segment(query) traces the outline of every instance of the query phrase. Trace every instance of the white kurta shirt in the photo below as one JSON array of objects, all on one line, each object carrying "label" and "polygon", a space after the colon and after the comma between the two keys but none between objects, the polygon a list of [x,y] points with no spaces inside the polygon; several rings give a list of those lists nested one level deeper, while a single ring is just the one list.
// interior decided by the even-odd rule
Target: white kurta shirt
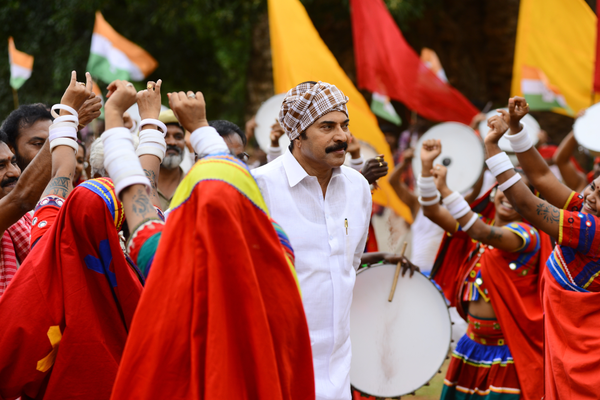
[{"label": "white kurta shirt", "polygon": [[273,219],[280,224],[288,235],[295,253],[295,265],[302,292],[303,302],[310,333],[314,367],[317,399],[321,400],[340,399],[347,400],[351,399],[349,374],[351,357],[350,334],[350,309],[356,274],[366,242],[371,212],[371,195],[367,181],[359,172],[344,166],[334,169],[324,197],[316,177],[308,175],[288,149],[282,156],[253,172]]}]

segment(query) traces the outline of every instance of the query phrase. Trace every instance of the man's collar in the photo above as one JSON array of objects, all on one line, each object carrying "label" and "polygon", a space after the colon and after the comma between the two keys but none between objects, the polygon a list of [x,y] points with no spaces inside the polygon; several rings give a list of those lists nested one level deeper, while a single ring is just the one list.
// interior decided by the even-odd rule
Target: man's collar
[{"label": "man's collar", "polygon": [[[287,149],[282,156],[283,158],[283,164],[284,168],[290,187],[294,187],[305,178],[309,175],[293,155],[289,149]],[[333,168],[332,179],[337,176],[340,175],[346,176],[343,169],[339,167]]]}]

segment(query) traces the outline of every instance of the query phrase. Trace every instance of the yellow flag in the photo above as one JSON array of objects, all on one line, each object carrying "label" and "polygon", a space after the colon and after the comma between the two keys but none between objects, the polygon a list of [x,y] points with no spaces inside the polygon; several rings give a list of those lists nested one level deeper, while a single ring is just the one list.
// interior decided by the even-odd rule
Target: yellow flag
[{"label": "yellow flag", "polygon": [[521,0],[520,5],[511,94],[525,97],[532,110],[548,110],[567,115],[571,115],[591,105],[595,56],[596,32],[596,16],[584,0]]},{"label": "yellow flag", "polygon": [[[380,154],[384,155],[392,171],[393,161],[389,147],[368,104],[345,73],[319,35],[299,0],[268,0],[271,44],[275,93],[284,93],[301,82],[308,81],[323,81],[337,86],[350,100],[347,104],[352,134],[360,140],[369,144]],[[398,198],[385,177],[378,181],[380,188],[374,191],[373,198],[374,202],[391,208],[408,222],[412,222],[412,216],[409,208]]]}]

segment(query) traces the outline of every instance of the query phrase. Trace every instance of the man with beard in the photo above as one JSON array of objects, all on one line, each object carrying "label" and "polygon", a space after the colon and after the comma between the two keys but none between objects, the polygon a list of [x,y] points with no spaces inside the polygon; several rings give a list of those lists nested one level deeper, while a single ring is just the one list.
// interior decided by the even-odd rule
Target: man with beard
[{"label": "man with beard", "polygon": [[160,201],[161,210],[166,211],[169,207],[170,203],[179,184],[186,175],[180,165],[183,161],[185,145],[185,133],[174,114],[172,110],[167,110],[160,113],[159,120],[167,126],[167,132],[165,138],[167,146],[167,150],[161,165],[158,180],[158,187],[157,191]]},{"label": "man with beard", "polygon": [[9,114],[9,115],[3,123],[1,129],[7,134],[8,138],[7,144],[16,157],[18,166],[22,171],[26,168],[43,146],[49,134],[49,128],[52,122],[52,116],[44,104],[37,103],[33,104],[23,105]]},{"label": "man with beard", "polygon": [[8,139],[5,133],[0,130],[0,272],[0,296],[2,295],[16,272],[18,266],[22,263],[29,252],[31,225],[31,217],[28,211],[34,208],[50,178],[51,166],[51,159],[48,144],[43,145],[42,149],[22,174],[17,164],[17,158],[11,151],[7,143]]},{"label": "man with beard", "polygon": [[296,269],[301,289],[311,340],[317,399],[350,399],[350,365],[351,357],[350,334],[350,309],[354,284],[366,241],[371,212],[371,196],[367,180],[358,172],[342,165],[346,155],[349,119],[346,105],[348,98],[335,86],[321,82],[304,82],[291,89],[284,100],[279,115],[279,122],[292,142],[288,151],[267,165],[254,170],[254,174],[272,216],[288,234],[296,256]]}]

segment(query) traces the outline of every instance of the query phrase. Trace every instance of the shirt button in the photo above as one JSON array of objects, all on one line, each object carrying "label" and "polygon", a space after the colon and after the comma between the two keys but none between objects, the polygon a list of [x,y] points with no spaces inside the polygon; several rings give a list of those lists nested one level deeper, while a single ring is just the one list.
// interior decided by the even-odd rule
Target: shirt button
[{"label": "shirt button", "polygon": [[332,234],[331,236],[330,234],[329,239],[332,240],[333,238]]}]

